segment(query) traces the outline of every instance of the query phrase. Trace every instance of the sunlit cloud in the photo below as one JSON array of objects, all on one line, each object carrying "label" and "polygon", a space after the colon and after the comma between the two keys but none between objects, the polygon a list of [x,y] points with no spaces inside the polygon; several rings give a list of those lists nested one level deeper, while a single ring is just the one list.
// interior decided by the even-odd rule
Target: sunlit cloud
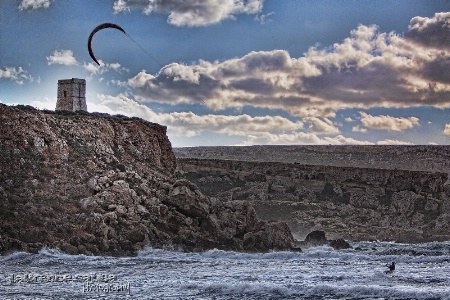
[{"label": "sunlit cloud", "polygon": [[22,85],[26,82],[32,82],[35,80],[26,70],[21,67],[15,68],[17,67],[7,67],[3,69],[0,68],[0,80],[3,80],[1,79],[12,81],[20,85]]},{"label": "sunlit cloud", "polygon": [[387,140],[380,141],[375,144],[380,145],[413,145],[413,143],[409,142],[402,141],[398,140],[386,139]]},{"label": "sunlit cloud", "polygon": [[367,129],[365,128],[363,128],[358,125],[357,126],[353,126],[352,128],[352,132],[359,132],[363,133],[367,132]]},{"label": "sunlit cloud", "polygon": [[76,65],[78,64],[74,56],[73,55],[73,51],[69,50],[55,50],[47,59],[48,65],[57,64],[66,65],[70,66],[71,65]]},{"label": "sunlit cloud", "polygon": [[256,21],[263,25],[272,21],[272,19],[270,18],[274,13],[275,12],[271,12],[267,14],[256,15],[254,19]]},{"label": "sunlit cloud", "polygon": [[340,133],[340,131],[330,119],[326,118],[321,119],[314,117],[307,117],[303,119],[308,122],[310,124],[309,127],[310,131],[317,134],[336,134]]},{"label": "sunlit cloud", "polygon": [[384,140],[377,142],[373,142],[355,139],[350,137],[346,137],[341,134],[321,137],[320,134],[312,132],[305,132],[304,123],[300,121],[292,121],[279,116],[269,116],[253,117],[245,114],[233,116],[216,114],[199,115],[192,112],[182,112],[158,113],[146,106],[137,102],[125,94],[120,94],[116,96],[99,94],[96,101],[89,104],[89,110],[138,117],[167,126],[169,137],[187,137],[202,136],[206,132],[214,132],[217,136],[239,137],[243,139],[240,145],[269,144],[303,144],[308,145],[313,144],[326,145],[330,144],[335,145],[363,145],[386,144],[410,144],[407,142],[392,140]]},{"label": "sunlit cloud", "polygon": [[49,8],[51,3],[51,1],[49,0],[22,0],[20,4],[19,5],[19,10],[35,9],[42,8]]},{"label": "sunlit cloud", "polygon": [[277,134],[266,132],[268,133],[262,133],[258,135],[248,135],[243,143],[238,145],[263,145],[267,144],[278,145],[349,145],[406,145],[411,143],[395,140],[383,140],[375,143],[369,141],[359,140],[341,135],[339,135],[332,137],[324,137],[322,138],[313,133],[307,133],[301,132]]},{"label": "sunlit cloud", "polygon": [[402,131],[413,128],[419,125],[419,119],[415,117],[403,118],[398,118],[390,116],[382,115],[377,116],[373,116],[363,112],[360,112],[361,117],[360,119],[362,124],[366,127],[372,129],[384,130],[393,131]]},{"label": "sunlit cloud", "polygon": [[125,72],[129,72],[129,70],[123,67],[118,63],[105,63],[101,60],[99,60],[100,65],[95,64],[91,62],[87,63],[85,62],[83,66],[84,69],[90,73],[91,73],[91,76],[96,75],[100,75],[112,70],[119,73],[123,71]]},{"label": "sunlit cloud", "polygon": [[450,136],[450,124],[445,124],[445,125],[444,129],[443,134],[447,136]]},{"label": "sunlit cloud", "polygon": [[115,13],[125,12],[134,9],[142,10],[144,14],[149,15],[153,13],[168,14],[168,23],[177,26],[187,26],[191,27],[212,25],[227,19],[234,19],[239,14],[255,14],[261,12],[263,7],[263,0],[197,0],[183,1],[177,0],[171,1],[159,0],[155,1],[151,0],[116,0],[113,5],[113,9]]},{"label": "sunlit cloud", "polygon": [[156,113],[148,107],[135,101],[124,94],[114,96],[101,94],[97,96],[99,100],[95,105],[89,107],[90,112],[96,110],[109,113],[121,114],[129,116],[136,116],[147,120],[165,125],[169,127],[169,131],[176,132],[180,134],[189,133],[189,136],[198,135],[206,131],[211,131],[228,135],[237,136],[244,136],[249,134],[265,132],[279,132],[294,131],[302,129],[304,125],[302,121],[292,121],[279,116],[261,116],[253,117],[245,114],[235,116],[214,114],[200,115],[190,112]]},{"label": "sunlit cloud", "polygon": [[56,99],[52,99],[48,97],[46,97],[44,98],[31,101],[30,105],[38,109],[55,110],[56,104]]}]

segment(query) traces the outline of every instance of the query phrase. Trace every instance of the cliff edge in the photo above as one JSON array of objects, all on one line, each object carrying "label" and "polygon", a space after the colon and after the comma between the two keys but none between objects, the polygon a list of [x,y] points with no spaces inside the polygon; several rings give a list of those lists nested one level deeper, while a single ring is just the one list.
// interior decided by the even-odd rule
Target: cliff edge
[{"label": "cliff edge", "polygon": [[215,248],[226,250],[247,251],[287,250],[292,248],[294,240],[287,225],[281,222],[267,222],[259,220],[252,206],[246,201],[219,201],[206,196],[192,183],[186,180],[175,180],[176,160],[166,133],[166,127],[136,118],[95,113],[42,111],[26,106],[7,106],[0,103],[0,253],[16,250],[37,251],[44,247],[56,247],[71,254],[120,255],[131,255],[146,246],[161,247],[172,247],[185,250],[203,250]]}]

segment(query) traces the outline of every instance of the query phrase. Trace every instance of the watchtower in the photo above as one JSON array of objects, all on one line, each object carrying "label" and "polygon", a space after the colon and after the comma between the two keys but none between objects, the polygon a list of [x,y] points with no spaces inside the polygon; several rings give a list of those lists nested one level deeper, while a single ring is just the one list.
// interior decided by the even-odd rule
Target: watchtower
[{"label": "watchtower", "polygon": [[60,110],[75,111],[80,110],[87,111],[86,98],[85,96],[86,92],[86,81],[83,79],[79,79],[73,78],[71,79],[58,80],[58,86],[57,97],[56,110]]}]

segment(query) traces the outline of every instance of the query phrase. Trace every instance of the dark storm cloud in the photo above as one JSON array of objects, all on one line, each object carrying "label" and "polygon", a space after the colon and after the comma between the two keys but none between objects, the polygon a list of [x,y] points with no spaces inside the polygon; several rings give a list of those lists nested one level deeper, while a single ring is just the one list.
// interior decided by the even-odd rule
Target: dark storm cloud
[{"label": "dark storm cloud", "polygon": [[194,103],[198,101],[202,102],[214,96],[214,92],[219,87],[220,82],[210,77],[203,74],[200,74],[198,79],[199,83],[195,84],[185,79],[177,79],[173,76],[168,76],[161,72],[160,75],[148,81],[137,89],[137,96],[147,99],[153,99],[157,100],[164,99],[169,102],[177,101]]},{"label": "dark storm cloud", "polygon": [[405,34],[405,38],[425,46],[428,47],[450,49],[450,12],[445,13],[436,13],[433,18],[421,17],[416,17],[411,20],[409,27],[409,31]]},{"label": "dark storm cloud", "polygon": [[423,70],[423,75],[424,77],[433,81],[444,83],[450,83],[450,56],[446,56],[442,57],[439,57],[432,61],[425,64],[424,63]]},{"label": "dark storm cloud", "polygon": [[274,86],[269,83],[268,83],[261,79],[251,78],[247,78],[249,79],[237,80],[230,83],[229,88],[232,88],[242,90],[250,93],[261,94],[272,94],[274,91]]}]

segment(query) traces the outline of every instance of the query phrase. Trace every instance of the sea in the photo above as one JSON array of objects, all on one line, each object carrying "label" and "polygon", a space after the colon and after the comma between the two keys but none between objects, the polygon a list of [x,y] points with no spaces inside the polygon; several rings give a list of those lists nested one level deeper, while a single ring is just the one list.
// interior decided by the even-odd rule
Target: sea
[{"label": "sea", "polygon": [[[450,242],[437,242],[418,244],[406,244],[382,242],[360,242],[351,244],[354,249],[336,250],[329,247],[316,247],[297,252],[244,253],[216,250],[192,253],[174,250],[146,248],[133,257],[124,257],[69,255],[55,249],[44,249],[36,254],[17,252],[0,257],[0,299],[217,299],[424,299],[450,299]],[[396,265],[395,271],[387,275],[388,266],[393,261]]]}]

